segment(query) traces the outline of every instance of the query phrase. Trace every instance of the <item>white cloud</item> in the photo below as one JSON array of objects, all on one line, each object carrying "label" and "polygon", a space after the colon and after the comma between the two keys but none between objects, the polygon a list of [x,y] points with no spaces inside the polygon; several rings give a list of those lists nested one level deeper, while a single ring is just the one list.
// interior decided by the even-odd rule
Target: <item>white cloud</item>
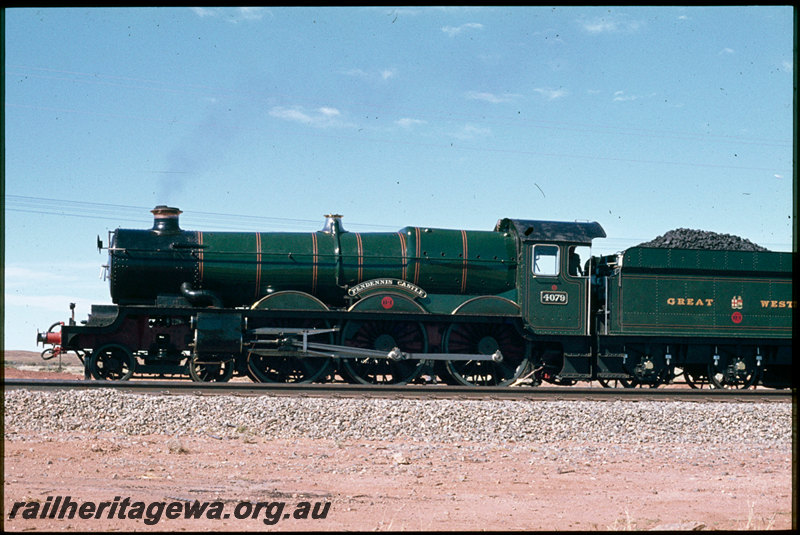
[{"label": "white cloud", "polygon": [[616,91],[613,96],[613,100],[616,102],[620,102],[637,100],[639,98],[634,95],[626,95],[624,91]]},{"label": "white cloud", "polygon": [[491,130],[487,128],[480,128],[469,124],[462,127],[457,131],[452,133],[453,137],[464,140],[477,138],[481,137],[485,137],[491,135]]},{"label": "white cloud", "polygon": [[304,123],[308,124],[313,122],[313,119],[306,113],[296,108],[275,107],[270,110],[269,115],[278,118],[291,121]]},{"label": "white cloud", "polygon": [[472,100],[480,100],[492,103],[503,103],[512,101],[518,98],[521,95],[509,93],[501,95],[498,95],[487,92],[471,91],[466,94],[466,98]]},{"label": "white cloud", "polygon": [[343,75],[365,79],[369,79],[380,78],[382,81],[397,77],[397,70],[393,68],[386,68],[376,72],[371,72],[358,68],[354,68],[342,71],[341,72]]},{"label": "white cloud", "polygon": [[629,95],[622,90],[616,91],[613,95],[613,101],[618,102],[622,102],[633,101],[638,100],[642,98],[651,98],[657,95],[655,93],[651,93],[648,95]]},{"label": "white cloud", "polygon": [[483,25],[479,23],[466,23],[456,27],[448,26],[442,27],[442,31],[450,37],[454,37],[464,31],[469,30],[478,30],[483,29]]},{"label": "white cloud", "polygon": [[342,73],[348,76],[366,78],[370,75],[365,71],[357,68],[352,68],[354,69],[350,69],[343,71],[342,72]]},{"label": "white cloud", "polygon": [[566,90],[562,89],[538,88],[534,88],[534,92],[538,93],[543,96],[544,96],[549,100],[553,100],[565,97],[568,93]]},{"label": "white cloud", "polygon": [[618,33],[622,32],[626,33],[638,31],[644,26],[643,22],[635,20],[631,20],[621,14],[616,16],[598,17],[591,19],[586,19],[579,21],[580,26],[587,32],[592,34],[613,33]]},{"label": "white cloud", "polygon": [[209,17],[216,17],[219,10],[215,8],[193,7],[190,9],[198,16],[202,18]]},{"label": "white cloud", "polygon": [[426,124],[426,121],[417,119],[407,118],[402,118],[398,120],[397,119],[396,124],[404,128],[410,128],[417,125],[421,125]]},{"label": "white cloud", "polygon": [[248,21],[257,21],[262,19],[265,13],[269,13],[265,7],[250,6],[245,7],[229,8],[224,8],[214,7],[210,8],[204,7],[195,7],[191,8],[194,13],[201,18],[214,18],[224,20],[231,23],[236,23]]},{"label": "white cloud", "polygon": [[349,124],[339,120],[342,114],[338,109],[331,107],[320,107],[313,110],[307,110],[299,106],[289,107],[275,106],[268,112],[270,116],[287,121],[299,123],[321,128],[350,126]]},{"label": "white cloud", "polygon": [[735,53],[734,49],[732,49],[728,47],[724,48],[717,54],[720,55],[731,55]]},{"label": "white cloud", "polygon": [[616,24],[612,21],[601,19],[595,19],[591,21],[586,21],[582,23],[583,28],[590,33],[599,33],[615,31],[616,29]]},{"label": "white cloud", "polygon": [[238,14],[240,19],[245,20],[259,20],[263,18],[265,12],[266,12],[265,8],[256,6],[246,6],[237,8]]},{"label": "white cloud", "polygon": [[324,116],[329,117],[333,117],[341,115],[338,109],[327,107],[322,107],[317,109],[318,112]]}]

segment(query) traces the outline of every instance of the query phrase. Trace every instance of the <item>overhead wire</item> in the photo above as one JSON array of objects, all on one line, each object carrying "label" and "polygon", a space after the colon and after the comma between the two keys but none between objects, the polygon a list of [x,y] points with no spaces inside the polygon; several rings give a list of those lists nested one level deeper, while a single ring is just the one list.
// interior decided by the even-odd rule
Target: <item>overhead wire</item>
[{"label": "overhead wire", "polygon": [[[5,195],[5,211],[53,215],[119,222],[123,221],[139,223],[143,225],[152,223],[152,218],[149,214],[153,207],[94,202],[19,195]],[[189,219],[192,224],[202,227],[223,230],[257,231],[274,228],[299,228],[304,229],[321,227],[322,221],[318,219],[284,218],[279,217],[192,210]],[[370,223],[348,222],[348,224],[369,228],[375,228],[397,230],[395,226]]]},{"label": "overhead wire", "polygon": [[[31,196],[7,195],[5,210],[19,213],[109,221],[117,225],[124,222],[137,224],[145,228],[152,224],[152,218],[149,214],[152,207],[48,198]],[[187,223],[193,230],[205,230],[258,232],[279,229],[288,229],[294,231],[318,230],[321,226],[321,220],[302,219],[200,211],[191,211],[191,219],[187,218]],[[397,226],[352,222],[347,222],[347,227],[362,230],[393,231],[400,230]],[[621,249],[652,238],[616,237],[607,242],[610,247],[612,243],[619,243]]]}]

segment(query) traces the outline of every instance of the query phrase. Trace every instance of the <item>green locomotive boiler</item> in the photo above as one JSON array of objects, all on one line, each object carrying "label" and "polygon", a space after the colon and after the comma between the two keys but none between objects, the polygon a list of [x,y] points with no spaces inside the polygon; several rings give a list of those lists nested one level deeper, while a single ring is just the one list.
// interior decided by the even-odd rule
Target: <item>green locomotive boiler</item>
[{"label": "green locomotive boiler", "polygon": [[110,235],[108,272],[112,305],[94,305],[88,319],[79,326],[73,320],[38,335],[37,340],[52,346],[47,352],[75,351],[84,362],[87,377],[122,380],[137,376],[188,376],[197,381],[224,381],[239,373],[259,382],[299,382],[339,380],[368,384],[402,384],[421,380],[470,385],[565,384],[591,380],[612,384],[656,386],[671,381],[680,370],[694,386],[743,387],[759,383],[782,388],[791,384],[792,254],[633,248],[614,256],[592,257],[591,242],[606,235],[599,223],[501,219],[492,231],[405,227],[396,232],[358,233],[346,231],[339,215],[328,216],[321,231],[306,233],[187,232],[179,227],[179,209],[158,205],[152,229],[118,229]]}]

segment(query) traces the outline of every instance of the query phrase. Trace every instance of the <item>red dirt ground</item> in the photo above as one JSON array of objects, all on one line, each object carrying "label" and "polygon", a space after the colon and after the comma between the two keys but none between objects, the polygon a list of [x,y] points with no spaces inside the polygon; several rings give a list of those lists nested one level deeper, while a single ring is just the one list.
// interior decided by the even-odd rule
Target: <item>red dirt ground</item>
[{"label": "red dirt ground", "polygon": [[[6,426],[4,445],[4,529],[8,531],[203,530],[255,531],[266,530],[362,531],[515,530],[538,531],[565,530],[789,530],[792,526],[792,465],[791,450],[751,452],[732,447],[682,445],[682,462],[672,462],[668,455],[638,453],[633,446],[570,443],[560,444],[464,445],[359,441],[343,443],[326,440],[273,440],[243,435],[235,440],[212,437],[134,436],[69,432],[41,433]],[[60,495],[80,504],[91,502],[137,501],[187,504],[195,501],[222,502],[227,519],[168,519],[164,511],[158,522],[149,526],[144,519],[114,518],[28,519],[23,512]],[[295,518],[293,514],[304,504],[331,503],[325,518]],[[4,367],[5,377],[63,377],[69,374]],[[255,518],[235,518],[248,510],[241,502],[270,502]],[[19,368],[23,357],[7,351],[6,358]],[[8,518],[16,502],[24,502],[13,519]],[[271,526],[263,521],[274,516],[278,522]],[[664,452],[675,451],[673,445],[664,445]]]}]

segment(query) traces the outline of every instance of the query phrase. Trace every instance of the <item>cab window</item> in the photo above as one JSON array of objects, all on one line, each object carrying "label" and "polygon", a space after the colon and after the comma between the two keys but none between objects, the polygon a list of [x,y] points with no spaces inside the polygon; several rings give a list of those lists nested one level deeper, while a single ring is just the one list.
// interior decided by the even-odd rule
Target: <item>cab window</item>
[{"label": "cab window", "polygon": [[535,245],[533,248],[533,276],[557,276],[559,273],[559,247],[556,245]]},{"label": "cab window", "polygon": [[569,246],[568,263],[568,275],[575,277],[587,277],[589,274],[589,260],[591,257],[591,249],[586,246]]}]

